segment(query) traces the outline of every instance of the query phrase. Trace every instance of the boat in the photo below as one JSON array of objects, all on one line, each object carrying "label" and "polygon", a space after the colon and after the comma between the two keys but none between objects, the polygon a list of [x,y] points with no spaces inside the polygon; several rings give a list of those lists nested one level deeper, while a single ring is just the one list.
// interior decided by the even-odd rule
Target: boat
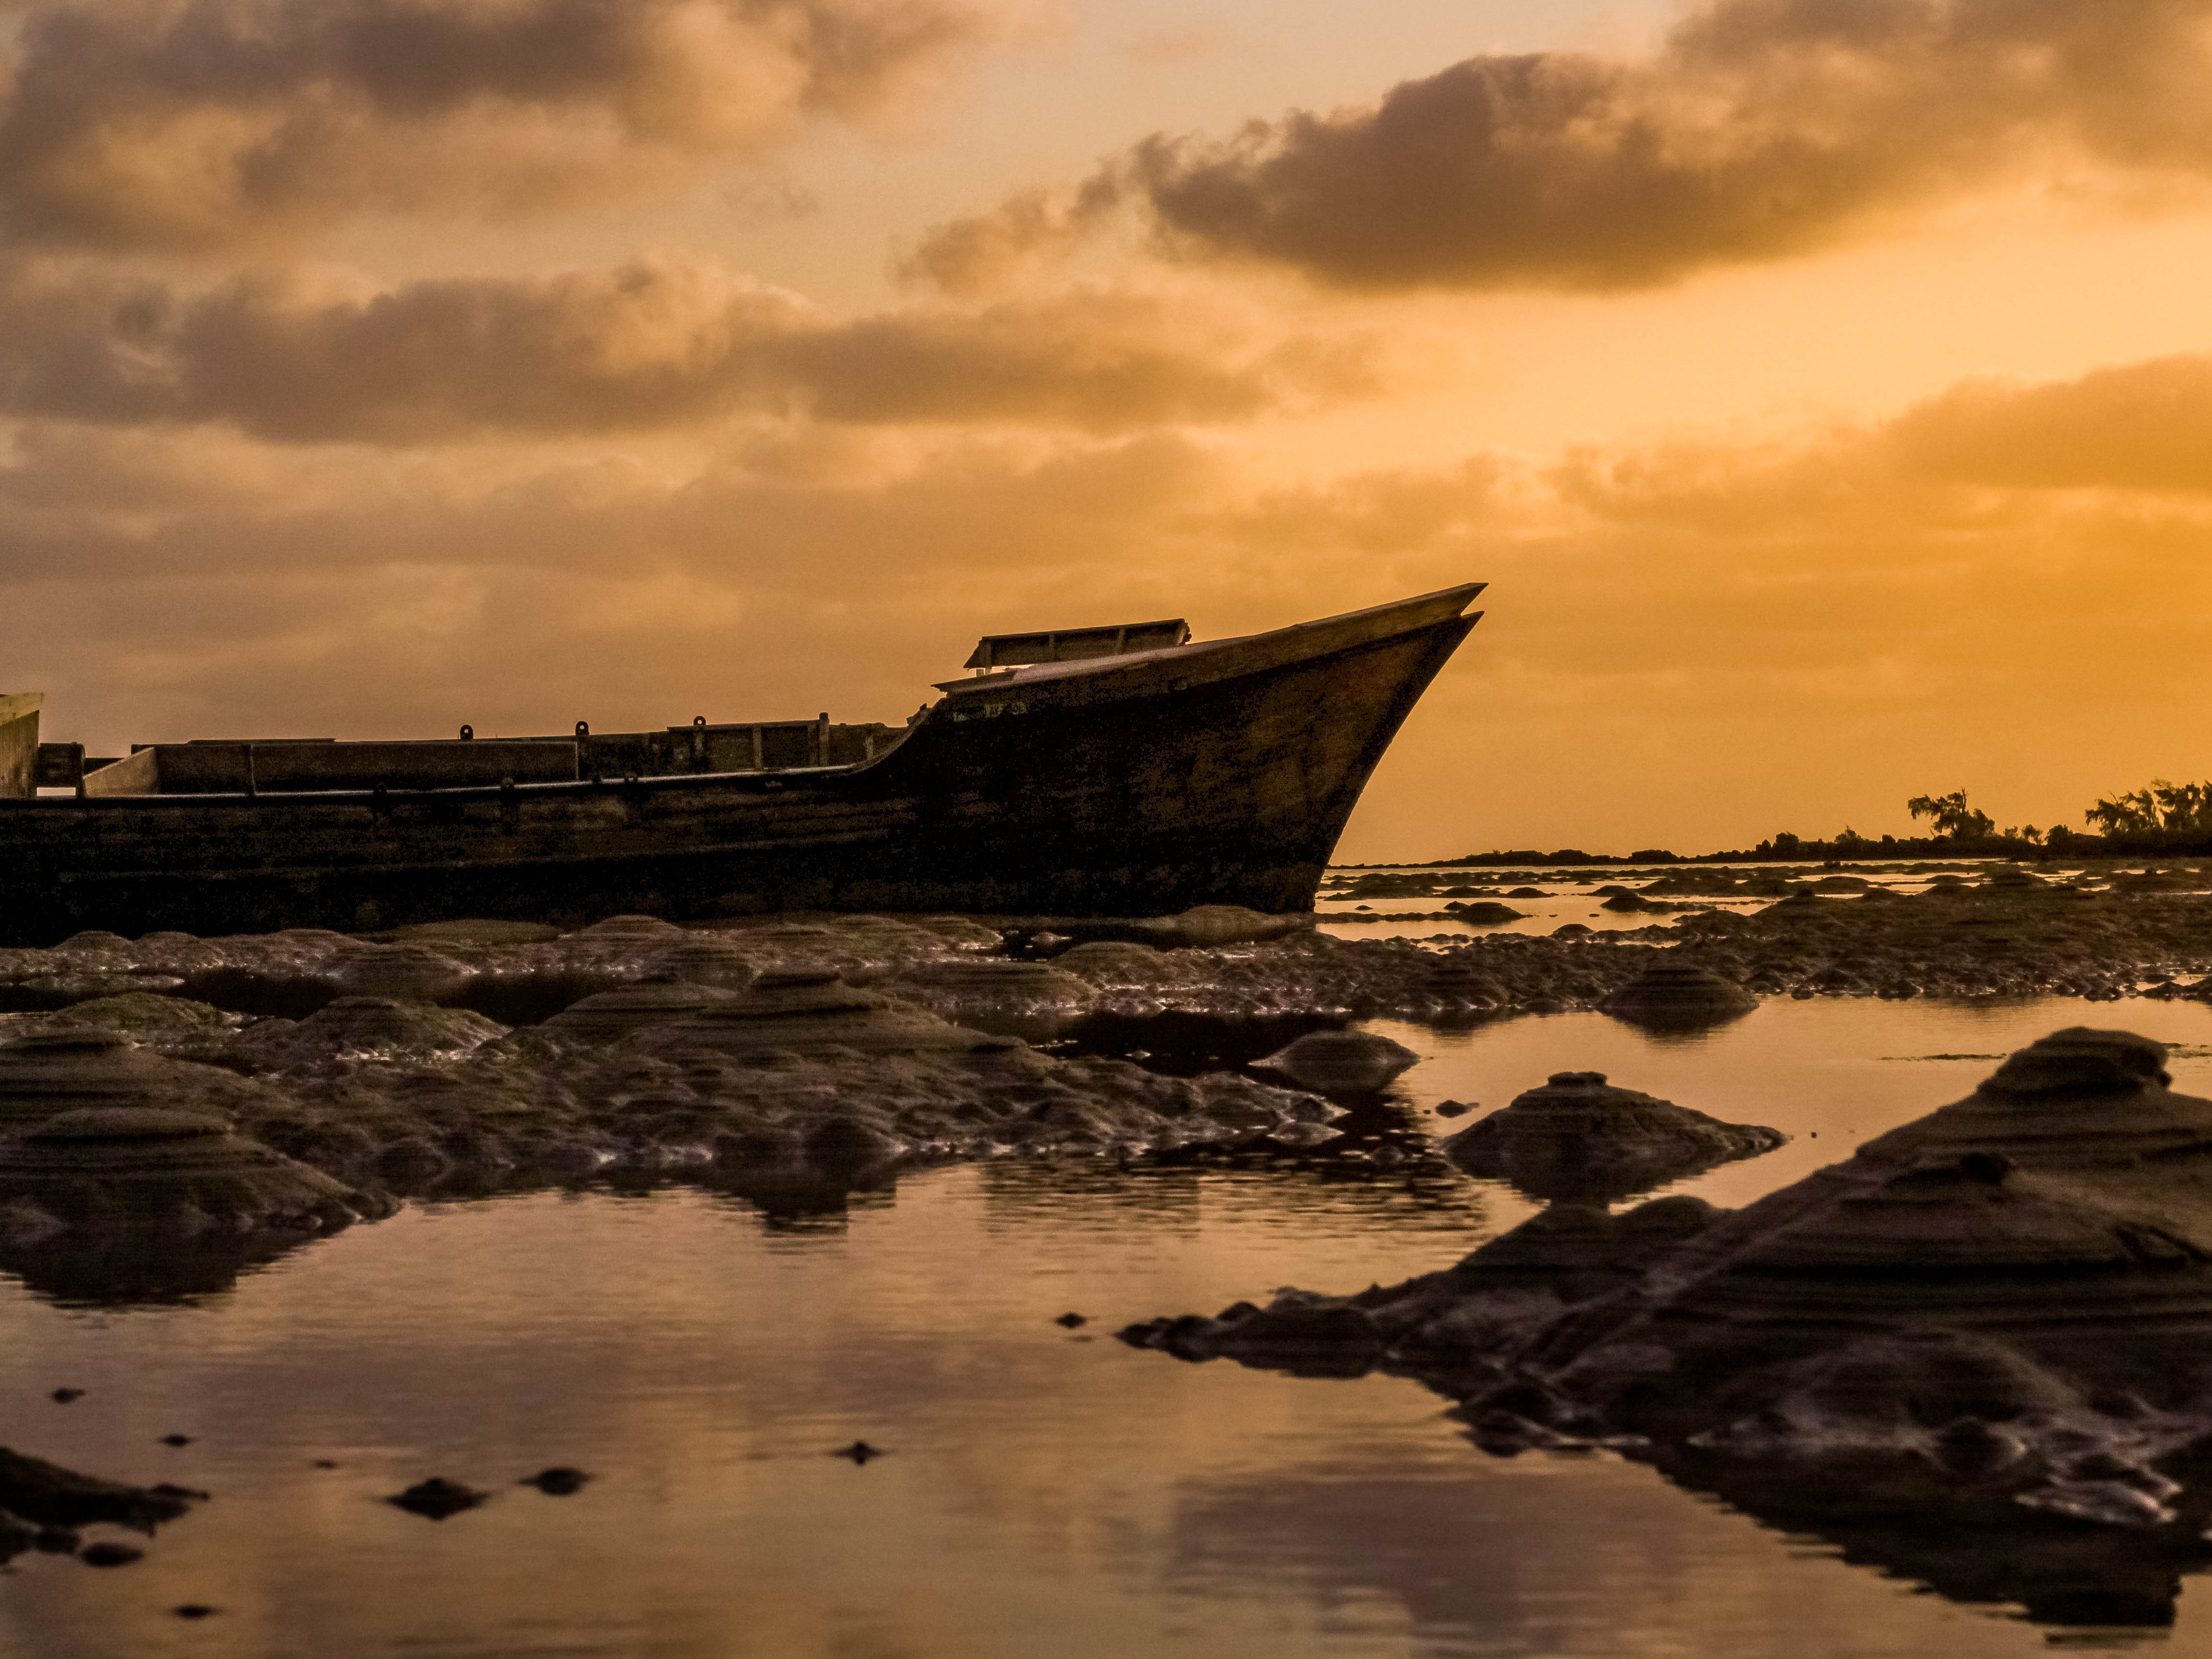
[{"label": "boat", "polygon": [[1403,720],[1476,621],[1478,582],[1249,636],[1194,641],[1182,620],[986,637],[956,678],[902,727],[799,720],[688,724],[644,732],[482,737],[392,742],[283,738],[155,743],[112,757],[38,740],[40,693],[0,699],[0,944],[46,946],[83,930],[213,935],[304,927],[364,933],[466,917],[579,924],[625,912],[694,921],[776,911],[965,912],[1035,916],[1146,916],[1215,902],[1273,913],[1310,910],[1326,863],[1366,781]]}]

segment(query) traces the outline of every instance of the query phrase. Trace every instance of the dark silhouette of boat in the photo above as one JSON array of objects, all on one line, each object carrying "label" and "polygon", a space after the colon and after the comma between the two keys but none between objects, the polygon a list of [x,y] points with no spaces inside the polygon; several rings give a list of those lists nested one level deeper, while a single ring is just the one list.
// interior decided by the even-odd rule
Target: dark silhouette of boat
[{"label": "dark silhouette of boat", "polygon": [[1480,583],[1258,635],[1193,643],[1181,621],[984,639],[960,680],[902,729],[817,720],[687,726],[655,732],[532,738],[401,742],[264,740],[154,744],[106,762],[36,738],[37,694],[0,700],[1,943],[44,945],[82,929],[212,934],[306,926],[361,931],[470,915],[576,923],[624,911],[695,920],[774,910],[889,910],[1128,916],[1219,902],[1273,912],[1305,909],[1359,793],[1399,726],[1480,613],[1464,614]]}]

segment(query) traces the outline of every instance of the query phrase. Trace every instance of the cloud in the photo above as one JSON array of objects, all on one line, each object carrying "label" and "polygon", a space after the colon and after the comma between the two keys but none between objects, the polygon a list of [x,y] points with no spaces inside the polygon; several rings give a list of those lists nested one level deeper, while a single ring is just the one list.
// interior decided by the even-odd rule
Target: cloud
[{"label": "cloud", "polygon": [[1571,52],[1481,56],[1395,87],[1374,107],[1250,122],[1226,141],[1152,135],[1105,166],[1065,201],[1032,193],[982,216],[938,228],[907,259],[905,273],[956,289],[976,287],[1133,213],[1176,258],[1273,264],[1340,289],[1633,289],[1664,283],[1709,265],[1785,258],[1876,228],[1897,215],[2002,182],[2087,165],[2201,184],[2212,170],[2212,111],[2200,94],[2212,64],[2212,0],[2117,0],[2091,8],[2059,0],[1716,0],[1688,15],[1650,56],[1626,62]]},{"label": "cloud", "polygon": [[1969,381],[1921,404],[1892,423],[1887,432],[1902,463],[1932,477],[2018,489],[2108,489],[2212,493],[2212,355],[2185,354],[2095,371],[2074,380],[2031,385],[1993,380]]},{"label": "cloud", "polygon": [[17,685],[44,684],[55,736],[108,744],[257,729],[394,733],[659,725],[694,714],[902,717],[982,632],[1184,614],[1206,635],[1261,629],[1466,580],[1489,580],[1488,617],[1416,714],[1370,790],[1347,857],[1429,857],[1492,845],[1740,846],[1779,830],[1902,831],[1905,795],[1964,786],[2008,823],[2073,817],[2096,793],[2189,769],[2189,744],[2212,709],[2188,666],[2212,652],[2212,476],[2075,444],[2095,433],[2204,432],[2204,359],[2155,360],[2044,385],[1967,384],[1875,424],[1814,428],[1762,443],[1677,441],[1262,480],[1233,439],[755,424],[689,471],[526,443],[420,450],[276,446],[231,428],[20,422],[0,457],[0,650]]},{"label": "cloud", "polygon": [[640,257],[612,270],[538,276],[434,278],[386,289],[341,276],[239,278],[191,295],[160,283],[23,270],[0,289],[0,408],[15,413],[122,424],[223,422],[273,441],[422,444],[495,432],[556,435],[683,426],[754,412],[855,423],[1024,422],[1108,431],[1158,422],[1231,421],[1374,390],[1370,349],[1358,337],[1253,344],[1222,321],[1152,296],[1093,287],[971,310],[922,306],[842,322],[712,260],[672,253]]},{"label": "cloud", "polygon": [[21,9],[0,103],[0,220],[14,241],[110,250],[208,251],[296,235],[361,213],[515,216],[660,191],[686,180],[713,158],[758,152],[815,117],[865,120],[929,84],[1011,23],[1012,0],[55,0]]}]

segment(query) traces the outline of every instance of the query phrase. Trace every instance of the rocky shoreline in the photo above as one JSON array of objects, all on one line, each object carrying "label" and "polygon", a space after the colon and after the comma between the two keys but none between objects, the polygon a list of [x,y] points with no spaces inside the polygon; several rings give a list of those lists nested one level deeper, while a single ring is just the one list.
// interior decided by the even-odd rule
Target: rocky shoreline
[{"label": "rocky shoreline", "polygon": [[[2212,1102],[2172,1091],[2160,1044],[2124,1032],[2071,1027],[2015,1053],[1970,1097],[1866,1143],[1853,1156],[1733,1212],[1677,1195],[1613,1212],[1610,1191],[1558,1193],[1522,1179],[1549,1206],[1441,1273],[1347,1296],[1291,1290],[1209,1316],[1162,1317],[1124,1330],[1124,1341],[1179,1356],[1335,1376],[1382,1370],[1414,1378],[1451,1400],[1477,1446],[1502,1457],[1542,1449],[1611,1449],[1784,1524],[1840,1534],[1933,1583],[1964,1578],[2060,1622],[2165,1623],[2181,1571],[2203,1565],[2212,1507]],[[1577,1132],[1651,1153],[1643,1185],[1705,1157],[1656,1102],[1568,1073],[1488,1121],[1571,1098]],[[1547,1170],[1556,1149],[1525,1140],[1492,1150],[1514,1179],[1513,1153]]]},{"label": "rocky shoreline", "polygon": [[[1765,997],[2059,994],[2211,998],[2212,902],[2198,872],[2112,873],[2055,884],[2010,866],[1968,879],[1944,872],[1909,898],[1856,876],[1676,870],[1603,902],[1692,887],[1764,884],[1783,894],[1754,911],[1710,908],[1644,928],[1429,939],[1335,938],[1298,919],[1218,908],[1122,922],[1027,918],[823,916],[688,930],[648,917],[617,917],[574,933],[501,921],[443,924],[369,938],[304,931],[217,939],[82,934],[51,950],[0,951],[0,1262],[56,1289],[107,1279],[155,1294],[222,1284],[245,1266],[416,1196],[479,1194],[598,1178],[680,1176],[769,1191],[848,1188],[916,1164],[1012,1156],[1137,1158],[1212,1146],[1312,1147],[1413,1058],[1395,1045],[1329,1030],[1357,1018],[1393,1017],[1446,1027],[1591,1007],[1650,1030],[1696,1029],[1742,1016]],[[1185,1073],[1098,1051],[1086,1031],[1194,1018],[1311,1034],[1261,1062],[1264,1049]]]}]

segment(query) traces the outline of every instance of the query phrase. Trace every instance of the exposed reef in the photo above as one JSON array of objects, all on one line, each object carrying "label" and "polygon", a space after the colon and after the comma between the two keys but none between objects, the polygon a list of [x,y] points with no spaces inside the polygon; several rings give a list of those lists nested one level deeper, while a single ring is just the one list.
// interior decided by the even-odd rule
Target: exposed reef
[{"label": "exposed reef", "polygon": [[[2069,1028],[2014,1054],[1969,1097],[1864,1144],[1854,1155],[1734,1213],[1670,1197],[1613,1216],[1592,1205],[1558,1205],[1437,1274],[1346,1297],[1289,1290],[1271,1303],[1131,1327],[1124,1340],[1182,1355],[1341,1375],[1378,1368],[1414,1376],[1455,1400],[1478,1445],[1502,1455],[1553,1445],[1609,1446],[1750,1508],[1877,1538],[1899,1563],[1935,1578],[2007,1583],[2045,1616],[2157,1623],[2170,1616],[2174,1574],[2208,1559],[2201,1534],[2212,1515],[2212,1103],[2172,1091],[2160,1045],[2128,1033]],[[1912,1539],[1949,1534],[1980,1542],[1922,1568]],[[2141,1546],[2117,1551],[2081,1543],[2083,1528],[2124,1532]],[[2064,1559],[2039,1591],[2019,1575],[2039,1553]]]},{"label": "exposed reef", "polygon": [[1731,1161],[1758,1155],[1784,1144],[1781,1133],[1759,1126],[1731,1124],[1635,1091],[1609,1085],[1603,1073],[1560,1073],[1443,1143],[1445,1157],[1470,1174],[1505,1182],[1532,1199],[1589,1203],[1616,1201]]}]

